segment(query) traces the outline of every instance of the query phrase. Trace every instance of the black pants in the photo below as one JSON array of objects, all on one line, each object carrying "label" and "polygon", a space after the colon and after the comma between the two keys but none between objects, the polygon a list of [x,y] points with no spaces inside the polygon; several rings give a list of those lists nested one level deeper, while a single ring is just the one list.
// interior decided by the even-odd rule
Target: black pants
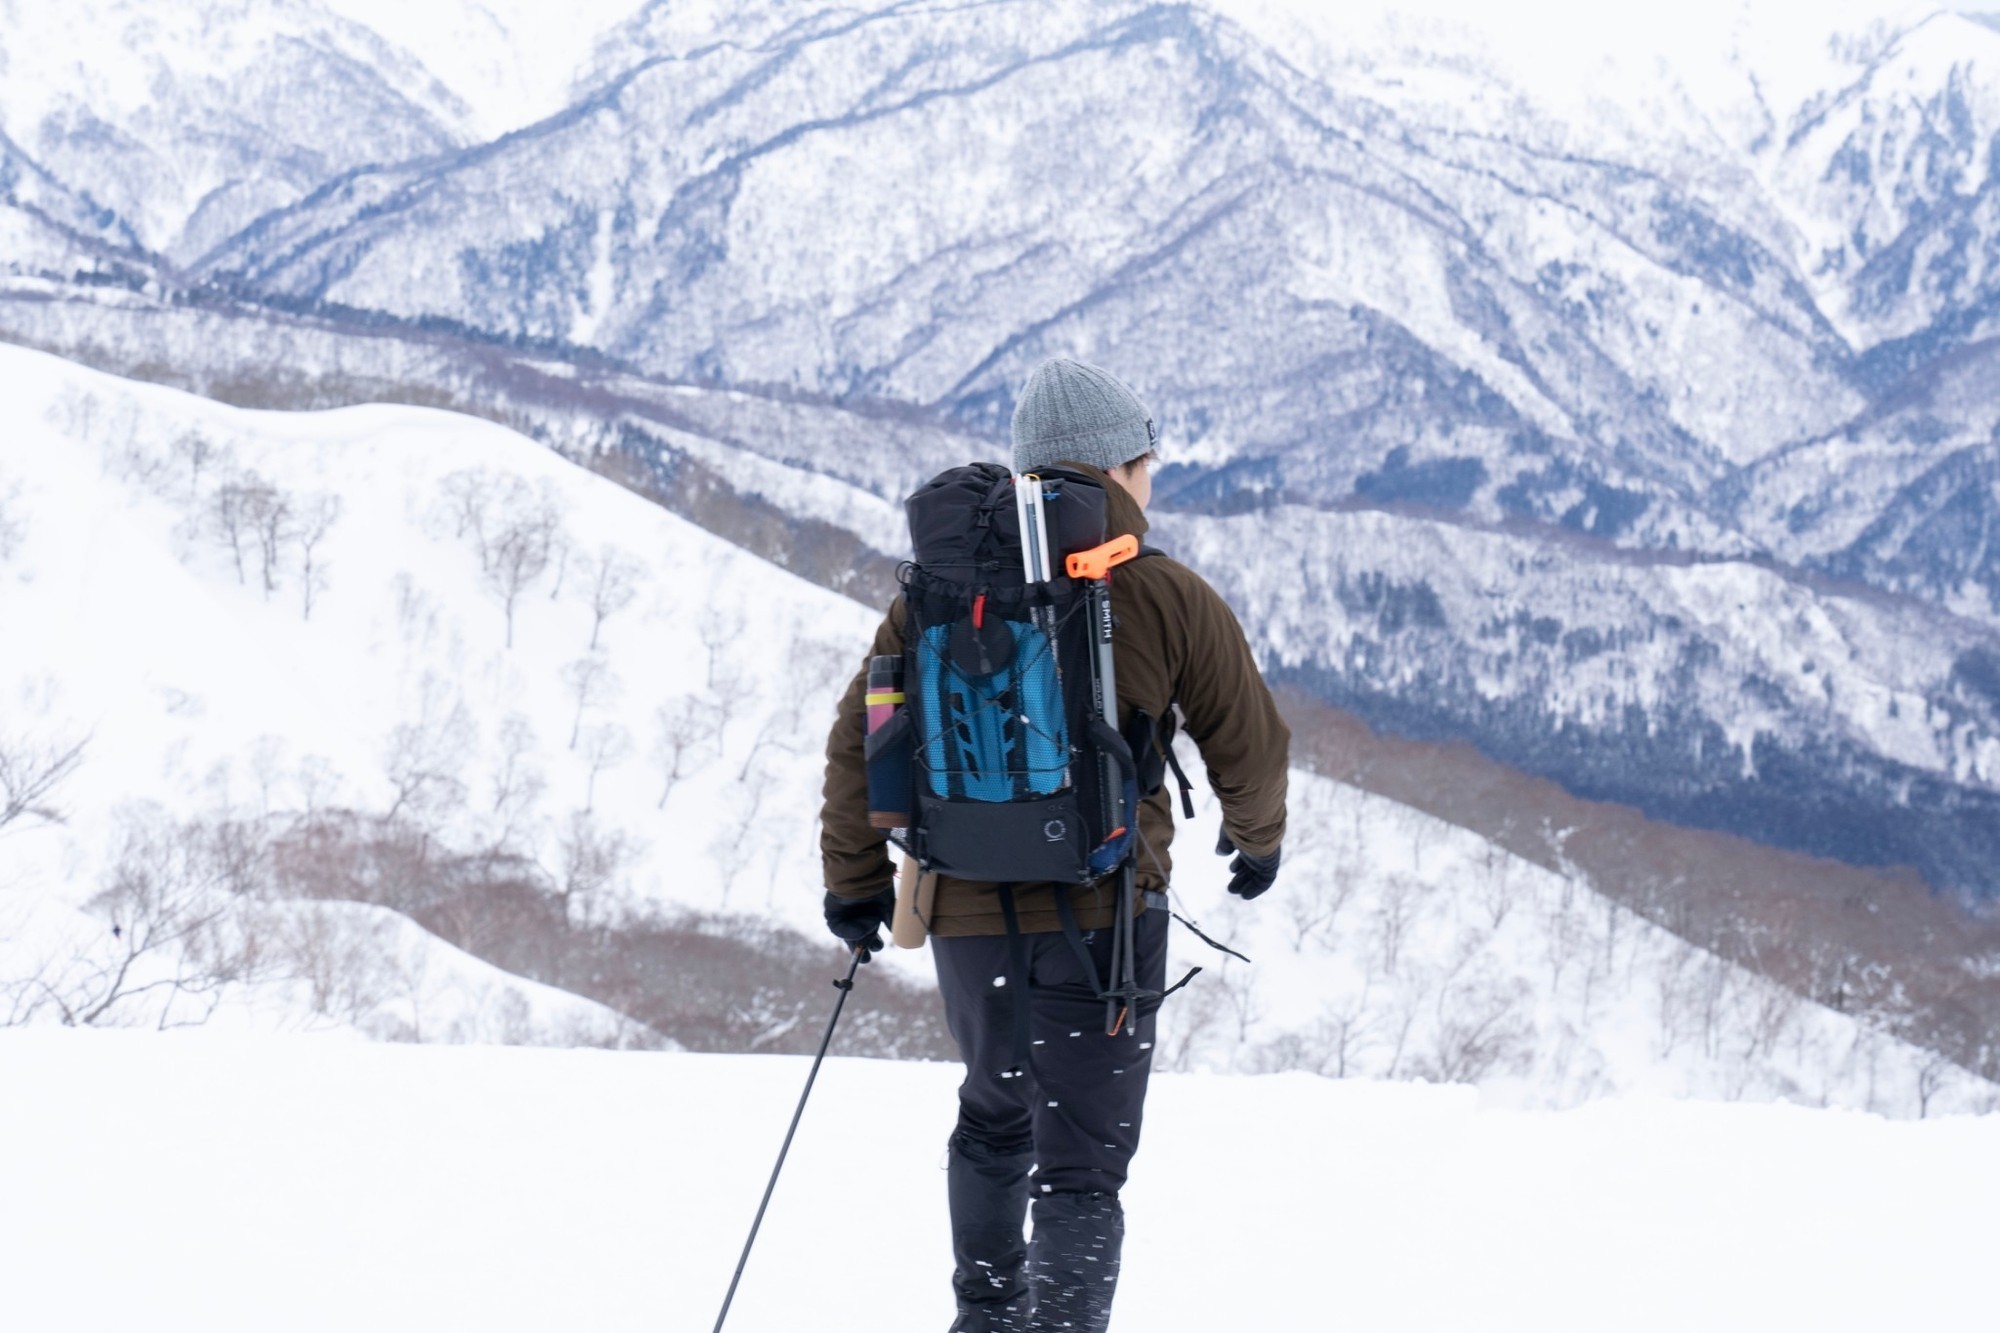
[{"label": "black pants", "polygon": [[[1010,1153],[1031,1146],[1036,1164],[1035,1191],[1118,1192],[1138,1145],[1156,1030],[1157,1001],[1143,1005],[1131,1030],[1115,1038],[1105,1035],[1105,1011],[1069,942],[1059,931],[1026,934],[1031,1020],[1026,1077],[1005,1077],[1014,1069],[1016,1003],[1009,974],[1009,942],[1005,936],[939,937],[932,941],[947,1020],[965,1065],[957,1133],[991,1150]],[[1159,909],[1144,912],[1133,925],[1138,984],[1156,992],[1164,989],[1169,913]],[[1084,935],[1100,980],[1108,973],[1112,931],[1103,928]]]},{"label": "black pants", "polygon": [[[954,1285],[961,1309],[1024,1312],[1029,1301],[1021,1238],[1031,1196],[1066,1212],[1103,1213],[1119,1230],[1117,1198],[1138,1145],[1154,1048],[1158,1002],[1146,1002],[1121,1036],[1105,1035],[1105,1007],[1070,943],[1060,931],[1024,935],[1030,1003],[1026,1067],[1017,1070],[1016,985],[1006,936],[942,937],[931,941],[948,1021],[966,1067],[951,1155],[950,1200],[956,1264]],[[1135,960],[1138,984],[1156,992],[1164,988],[1169,913],[1151,909],[1134,922]],[[1038,1286],[1063,1283],[1061,1255],[1044,1254],[1042,1207],[1037,1205]],[[1112,931],[1102,928],[1083,937],[1099,979],[1107,977]],[[1091,1279],[1107,1312],[1116,1269],[1116,1243],[1112,1243],[1110,1276]],[[1060,1305],[1065,1294],[1044,1289],[1041,1300]],[[997,1315],[991,1328],[1027,1328]],[[1086,1229],[1094,1235],[1107,1229],[1101,1221]]]}]

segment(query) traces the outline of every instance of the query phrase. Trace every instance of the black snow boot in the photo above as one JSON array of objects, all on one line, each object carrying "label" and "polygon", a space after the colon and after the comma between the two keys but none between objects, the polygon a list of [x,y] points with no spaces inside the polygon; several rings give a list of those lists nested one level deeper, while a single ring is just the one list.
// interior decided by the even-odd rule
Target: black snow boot
[{"label": "black snow boot", "polygon": [[1105,1333],[1118,1277],[1124,1227],[1121,1203],[1115,1194],[1059,1191],[1036,1198],[1029,1266],[1034,1295],[1033,1315],[1024,1327],[1030,1333]]},{"label": "black snow boot", "polygon": [[1026,1251],[1024,1240],[1032,1153],[1024,1143],[997,1150],[962,1134],[955,1134],[949,1146],[948,1185],[955,1263],[953,1284],[960,1314],[950,1333],[1024,1333],[1031,1298],[1024,1270]]}]

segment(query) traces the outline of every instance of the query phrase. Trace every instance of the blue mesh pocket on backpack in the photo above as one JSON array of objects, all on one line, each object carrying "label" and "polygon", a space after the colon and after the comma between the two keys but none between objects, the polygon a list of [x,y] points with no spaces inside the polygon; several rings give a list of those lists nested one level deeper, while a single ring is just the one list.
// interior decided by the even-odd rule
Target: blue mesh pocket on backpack
[{"label": "blue mesh pocket on backpack", "polygon": [[918,693],[925,734],[922,749],[930,792],[940,797],[999,802],[1045,796],[1062,789],[1067,779],[1070,747],[1061,684],[1051,643],[1040,629],[1024,622],[1008,622],[1017,649],[1009,666],[988,675],[969,675],[950,661],[950,625],[932,626],[923,631],[918,656]]},{"label": "blue mesh pocket on backpack", "polygon": [[944,659],[949,627],[938,626],[924,630],[917,655],[918,664],[920,716],[924,731],[923,744],[924,766],[932,793],[940,798],[951,795],[949,780],[951,768],[947,761],[943,698],[947,672]]},{"label": "blue mesh pocket on backpack", "polygon": [[1053,648],[1044,632],[1033,625],[1017,622],[1013,626],[1017,646],[1015,661],[1019,677],[1019,717],[1025,736],[1025,775],[1028,792],[1046,796],[1060,789],[1066,780],[1069,758],[1069,742],[1062,690]]}]

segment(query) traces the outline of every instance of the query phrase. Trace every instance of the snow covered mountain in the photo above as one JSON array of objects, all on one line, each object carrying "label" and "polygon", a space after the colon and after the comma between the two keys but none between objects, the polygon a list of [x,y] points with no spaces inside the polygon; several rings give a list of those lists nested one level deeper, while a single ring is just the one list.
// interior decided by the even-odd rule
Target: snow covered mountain
[{"label": "snow covered mountain", "polygon": [[359,25],[341,20],[308,0],[222,0],[168,8],[122,0],[74,4],[50,0],[17,0],[0,15],[0,51],[7,75],[0,82],[0,119],[20,153],[104,212],[134,243],[178,263],[196,258],[265,212],[298,200],[333,176],[372,162],[428,157],[461,143],[464,108],[415,58]]},{"label": "snow covered mountain", "polygon": [[[1866,865],[1907,864],[1958,896],[1991,897],[2000,736],[2000,491],[1988,264],[2000,33],[1967,17],[1889,0],[1789,6],[1709,0],[1636,15],[1562,3],[1504,17],[1469,0],[1330,6],[1274,0],[1094,4],[646,5],[595,0],[559,24],[528,3],[202,3],[160,19],[123,0],[11,7],[0,30],[11,73],[0,96],[0,326],[8,337],[119,370],[269,406],[393,397],[492,414],[665,500],[719,534],[873,604],[899,551],[894,501],[943,460],[986,447],[1028,366],[1051,350],[1098,357],[1130,376],[1163,415],[1162,534],[1231,589],[1276,673],[1377,723],[1419,737],[1457,737],[1581,794]],[[95,55],[102,32],[130,33],[129,52]]]}]

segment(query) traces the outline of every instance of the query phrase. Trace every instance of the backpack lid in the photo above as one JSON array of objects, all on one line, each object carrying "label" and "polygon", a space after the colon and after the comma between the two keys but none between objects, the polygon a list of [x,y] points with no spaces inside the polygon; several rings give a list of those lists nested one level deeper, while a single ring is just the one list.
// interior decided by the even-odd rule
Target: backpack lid
[{"label": "backpack lid", "polygon": [[[956,467],[938,475],[909,497],[905,504],[916,563],[928,571],[947,577],[965,577],[977,572],[1021,573],[1021,540],[1011,472],[1001,464],[986,462]],[[1059,571],[1063,556],[1092,548],[1104,542],[1107,502],[1102,485],[1084,473],[1064,468],[1046,468],[1037,474],[1043,481],[1052,563]]]}]

